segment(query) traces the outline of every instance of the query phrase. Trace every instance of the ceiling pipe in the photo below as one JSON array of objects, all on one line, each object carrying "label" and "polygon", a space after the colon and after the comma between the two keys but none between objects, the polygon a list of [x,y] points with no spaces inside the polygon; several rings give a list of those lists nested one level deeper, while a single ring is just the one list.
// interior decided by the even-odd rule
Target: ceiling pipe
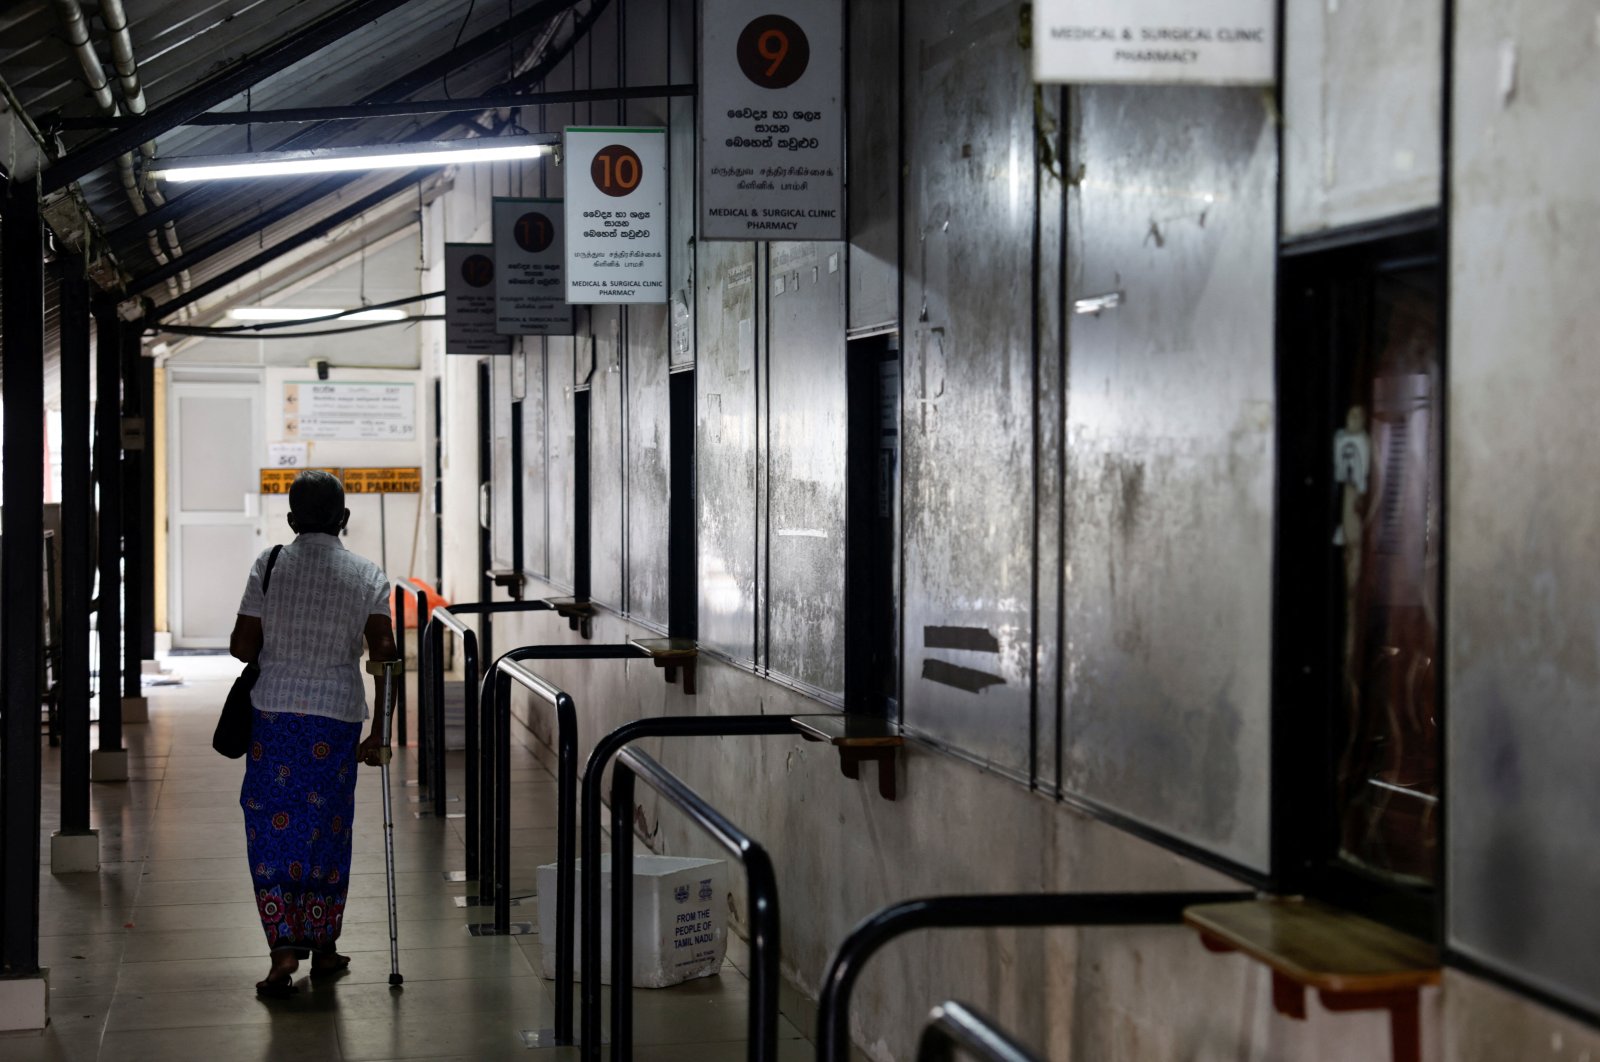
[{"label": "ceiling pipe", "polygon": [[[86,84],[96,105],[104,115],[116,116],[118,105],[98,55],[91,42],[88,24],[78,0],[55,0],[54,5],[68,44],[77,58]],[[123,94],[123,106],[132,117],[142,116],[146,107],[128,28],[127,16],[120,0],[102,0],[101,10],[109,31],[115,68]],[[151,179],[140,182],[131,150],[120,155],[115,159],[122,190],[137,218],[147,214],[146,192],[158,208],[165,201]],[[169,221],[161,230],[166,237],[166,247],[155,229],[145,232],[146,246],[153,259],[163,266],[182,253],[175,227]],[[176,297],[191,286],[185,269],[177,279],[167,279],[169,295]],[[156,145],[150,140],[139,147],[145,158],[154,157]]]},{"label": "ceiling pipe", "polygon": [[115,101],[100,61],[91,45],[87,24],[77,0],[55,0],[54,4],[69,46],[77,57],[86,82],[97,106],[103,114],[114,115],[116,108]]},{"label": "ceiling pipe", "polygon": [[[100,13],[109,35],[114,66],[121,84],[124,106],[131,115],[142,118],[146,111],[146,103],[138,75],[137,62],[134,56],[128,20],[122,0],[100,0]],[[155,157],[155,141],[149,140],[141,144],[141,152],[147,158]]]},{"label": "ceiling pipe", "polygon": [[[129,27],[129,21],[122,0],[100,0],[101,16],[109,35],[114,67],[122,89],[123,107],[133,118],[143,118],[147,107],[140,80]],[[183,250],[174,222],[166,221],[160,228],[167,249],[173,258],[182,258]],[[147,170],[142,190],[149,203],[158,208],[165,206],[165,200],[154,177]],[[140,151],[146,161],[155,158],[157,145],[152,138],[140,144]],[[183,292],[191,288],[190,272],[186,269],[178,273],[178,286]],[[166,265],[164,256],[157,261]]]}]

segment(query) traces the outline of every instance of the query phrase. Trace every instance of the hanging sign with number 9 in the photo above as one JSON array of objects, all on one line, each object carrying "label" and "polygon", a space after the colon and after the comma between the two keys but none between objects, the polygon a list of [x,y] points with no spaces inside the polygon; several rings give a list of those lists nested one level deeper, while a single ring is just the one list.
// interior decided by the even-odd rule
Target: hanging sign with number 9
[{"label": "hanging sign with number 9", "polygon": [[789,87],[806,72],[810,58],[809,40],[803,29],[795,21],[780,15],[764,15],[749,22],[740,35],[736,48],[738,62],[746,77],[758,86],[773,89]]}]

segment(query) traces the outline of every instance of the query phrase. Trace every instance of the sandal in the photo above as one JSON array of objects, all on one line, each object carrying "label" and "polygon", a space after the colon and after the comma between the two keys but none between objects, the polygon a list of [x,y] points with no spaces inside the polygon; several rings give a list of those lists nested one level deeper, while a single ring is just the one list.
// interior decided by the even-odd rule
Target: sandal
[{"label": "sandal", "polygon": [[297,991],[292,975],[286,975],[280,979],[270,977],[256,983],[256,993],[258,997],[266,999],[282,999],[292,997]]},{"label": "sandal", "polygon": [[323,965],[317,964],[322,955],[313,960],[309,976],[313,981],[334,979],[349,972],[351,957],[332,953],[331,961]]}]

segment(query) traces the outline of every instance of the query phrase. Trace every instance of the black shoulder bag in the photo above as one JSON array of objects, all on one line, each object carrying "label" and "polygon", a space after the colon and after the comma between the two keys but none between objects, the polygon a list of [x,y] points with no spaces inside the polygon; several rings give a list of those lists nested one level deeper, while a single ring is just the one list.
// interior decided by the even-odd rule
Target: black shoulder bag
[{"label": "black shoulder bag", "polygon": [[[224,704],[212,741],[213,748],[222,755],[231,759],[241,758],[250,747],[253,717],[252,692],[260,673],[258,663],[248,663],[232,685]],[[273,568],[283,547],[273,546],[262,582],[263,601],[269,588]]]}]

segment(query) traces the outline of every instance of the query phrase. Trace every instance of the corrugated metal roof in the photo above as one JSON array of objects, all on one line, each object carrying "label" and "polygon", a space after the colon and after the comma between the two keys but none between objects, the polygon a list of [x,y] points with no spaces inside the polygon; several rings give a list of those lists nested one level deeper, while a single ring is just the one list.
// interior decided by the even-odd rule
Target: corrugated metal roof
[{"label": "corrugated metal roof", "polygon": [[[412,0],[381,20],[374,21],[263,81],[217,110],[237,110],[351,104],[534,7],[538,0]],[[221,70],[305,28],[344,6],[349,0],[124,0],[142,88],[151,109],[194,88]],[[100,134],[58,129],[57,119],[98,114],[77,59],[65,41],[52,0],[24,0],[0,10],[0,73],[31,118],[69,151]],[[308,190],[316,181],[297,179],[185,190],[182,186],[165,186],[182,246],[193,249]],[[157,265],[140,227],[124,227],[138,220],[112,164],[78,182],[84,199],[106,233],[120,233],[112,248],[125,273],[139,277]],[[159,156],[230,154],[307,142],[307,126],[277,124],[254,126],[179,126],[157,138]],[[369,175],[191,268],[189,280],[196,286],[248,260],[261,248],[321,220],[394,176]],[[509,78],[539,37],[539,29],[505,37],[504,45],[430,84],[415,86],[399,99],[482,96]],[[320,144],[387,143],[410,135],[437,117],[351,120],[309,128],[309,138]],[[97,0],[82,0],[91,38],[115,92],[119,89]],[[149,292],[159,304],[169,298],[164,285]],[[573,0],[578,12],[606,0]],[[54,348],[53,299],[47,347]],[[563,37],[570,35],[573,20],[567,17]]]},{"label": "corrugated metal roof", "polygon": [[[374,22],[263,81],[218,110],[349,104],[532,6],[537,0],[467,3],[458,0],[413,0],[382,20]],[[305,27],[340,6],[332,0],[129,0],[126,5],[142,84],[151,108],[194,87],[223,67]],[[33,119],[48,129],[57,116],[90,116],[97,112],[74,56],[63,40],[49,0],[26,0],[0,17],[0,71]],[[192,248],[307,189],[314,181],[241,182],[237,187],[190,192],[174,186],[163,189],[168,198],[192,203],[177,216],[179,239]],[[229,154],[305,140],[306,127],[282,124],[249,127],[179,126],[158,139],[159,156]],[[449,75],[449,95],[477,96],[505,80],[536,37],[533,31],[506,39],[504,47]],[[334,123],[309,131],[322,144],[387,143],[411,134],[428,119],[390,118]],[[137,219],[112,165],[79,182],[86,201],[108,232]],[[113,248],[127,271],[137,276],[156,265],[142,235],[133,229]],[[195,283],[236,263],[241,256],[218,255],[193,272]],[[109,73],[109,46],[98,16],[90,18],[91,37]],[[438,98],[448,87],[440,81],[416,89],[403,98]],[[95,137],[93,133],[62,131],[59,136],[69,149]],[[319,209],[297,216],[297,224],[327,211]],[[97,10],[85,3],[86,16]]]}]

